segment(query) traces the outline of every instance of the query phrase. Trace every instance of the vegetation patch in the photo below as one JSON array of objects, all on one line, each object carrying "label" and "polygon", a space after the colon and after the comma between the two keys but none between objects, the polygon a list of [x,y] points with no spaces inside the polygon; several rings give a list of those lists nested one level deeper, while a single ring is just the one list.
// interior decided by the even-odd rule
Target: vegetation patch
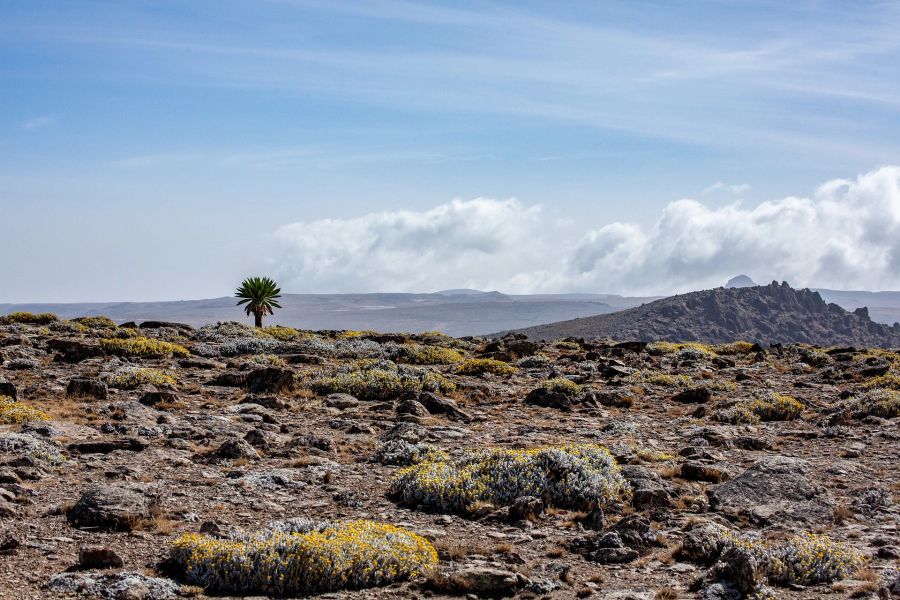
[{"label": "vegetation patch", "polygon": [[0,395],[0,423],[7,424],[19,424],[31,421],[45,420],[49,420],[50,416],[45,412],[14,400],[7,396]]},{"label": "vegetation patch", "polygon": [[294,328],[277,325],[272,325],[258,330],[258,335],[262,335],[270,337],[280,341],[290,341],[308,336],[304,333]]},{"label": "vegetation patch", "polygon": [[690,376],[682,374],[672,374],[660,371],[644,369],[638,371],[627,377],[628,382],[639,384],[648,384],[657,385],[665,387],[690,387],[694,382]]},{"label": "vegetation patch", "polygon": [[145,337],[131,337],[129,338],[108,338],[100,340],[100,345],[103,350],[112,354],[150,358],[179,357],[187,357],[191,353],[181,345]]},{"label": "vegetation patch", "polygon": [[754,424],[764,421],[788,421],[797,419],[801,414],[805,406],[793,397],[773,392],[764,397],[741,402],[732,407],[718,411],[713,415],[717,421],[733,424]]},{"label": "vegetation patch", "polygon": [[[762,573],[768,578],[769,582],[784,585],[801,585],[805,586],[841,580],[855,573],[866,564],[865,557],[849,545],[835,541],[827,536],[804,531],[783,542],[766,542],[755,536],[741,536],[720,526],[716,528],[716,541],[714,553],[721,556],[730,548],[739,548],[751,554],[758,564]],[[716,558],[710,555],[706,560]]]},{"label": "vegetation patch", "polygon": [[423,345],[414,345],[410,346],[401,346],[399,354],[402,359],[409,363],[423,365],[435,365],[454,364],[463,361],[464,357],[459,351],[452,349],[439,346]]},{"label": "vegetation patch", "polygon": [[869,416],[873,416],[890,419],[900,416],[900,391],[892,389],[872,389],[855,398],[848,400],[843,407],[843,412],[856,419],[862,419]]},{"label": "vegetation patch", "polygon": [[153,385],[159,387],[177,387],[177,380],[172,376],[160,370],[148,368],[141,368],[128,370],[118,373],[107,378],[107,384],[111,387],[121,389],[134,389],[146,384]]},{"label": "vegetation patch", "polygon": [[496,359],[478,358],[466,360],[456,366],[455,372],[464,375],[481,375],[488,373],[495,375],[509,375],[515,373],[518,369],[508,363]]},{"label": "vegetation patch", "polygon": [[378,332],[371,330],[344,330],[337,335],[342,338],[348,339],[353,338],[358,338],[373,335],[378,335]]},{"label": "vegetation patch", "polygon": [[900,375],[890,372],[883,375],[872,378],[866,381],[863,385],[864,388],[869,389],[876,389],[876,388],[900,391]]},{"label": "vegetation patch", "polygon": [[58,320],[58,316],[53,313],[35,313],[19,311],[0,317],[0,324],[17,324],[40,325],[47,325]]},{"label": "vegetation patch", "polygon": [[745,341],[736,341],[731,343],[719,344],[712,348],[717,354],[724,355],[746,355],[752,353],[757,350],[758,346],[753,343]]},{"label": "vegetation patch", "polygon": [[357,369],[329,377],[318,378],[310,382],[309,387],[318,394],[345,393],[362,400],[384,400],[394,398],[407,391],[429,391],[447,394],[455,390],[455,384],[436,372],[410,367],[399,366],[389,361],[377,361]]},{"label": "vegetation patch", "polygon": [[277,367],[282,368],[286,366],[284,359],[274,354],[256,354],[247,358],[247,361],[253,365],[263,367]]},{"label": "vegetation patch", "polygon": [[567,378],[563,377],[556,377],[554,378],[546,379],[541,383],[541,387],[551,392],[562,394],[569,397],[573,397],[582,393],[585,387]]},{"label": "vegetation patch", "polygon": [[212,591],[229,594],[262,594],[278,596],[309,594],[386,585],[396,581],[428,574],[438,563],[436,549],[425,538],[393,525],[364,520],[341,523],[316,523],[301,519],[274,524],[256,536],[230,540],[224,540],[197,534],[186,534],[175,540],[171,554],[174,562],[182,567],[188,581]]},{"label": "vegetation patch", "polygon": [[404,504],[431,508],[445,512],[470,513],[473,507],[485,503],[497,506],[509,505],[518,498],[526,496],[539,497],[556,507],[582,510],[608,506],[620,500],[629,489],[615,460],[604,446],[584,444],[522,450],[492,449],[470,452],[455,461],[441,457],[435,460],[426,460],[401,471],[392,483],[391,492]]},{"label": "vegetation patch", "polygon": [[713,346],[697,342],[681,342],[677,343],[662,341],[648,343],[645,350],[652,355],[664,355],[675,354],[684,350],[692,350],[698,352],[700,356],[709,357],[715,357],[716,351]]},{"label": "vegetation patch", "polygon": [[75,322],[89,329],[113,329],[117,328],[116,323],[108,317],[104,316],[90,316],[86,317],[80,317],[72,320]]}]

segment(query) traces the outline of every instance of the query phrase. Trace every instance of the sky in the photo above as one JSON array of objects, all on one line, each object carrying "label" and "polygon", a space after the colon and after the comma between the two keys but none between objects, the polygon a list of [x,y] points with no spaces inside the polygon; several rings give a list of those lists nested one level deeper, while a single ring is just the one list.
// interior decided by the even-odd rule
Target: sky
[{"label": "sky", "polygon": [[127,301],[228,296],[244,275],[272,275],[287,292],[431,291],[465,286],[513,293],[568,292],[663,294],[719,285],[734,275],[840,289],[900,290],[900,52],[900,4],[895,2],[547,1],[134,0],[0,2],[0,302]]}]

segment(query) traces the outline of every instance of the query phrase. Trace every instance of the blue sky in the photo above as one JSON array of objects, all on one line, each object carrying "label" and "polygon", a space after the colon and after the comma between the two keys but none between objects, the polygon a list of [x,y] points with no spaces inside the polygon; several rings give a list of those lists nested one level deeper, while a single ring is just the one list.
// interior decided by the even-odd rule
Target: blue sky
[{"label": "blue sky", "polygon": [[[548,248],[587,238],[611,224],[630,224],[650,237],[672,202],[691,197],[715,212],[738,200],[744,208],[792,196],[814,196],[817,186],[837,178],[853,178],[900,162],[900,9],[896,2],[450,2],[271,0],[30,2],[0,3],[0,202],[7,226],[0,240],[0,301],[123,300],[193,298],[228,294],[242,275],[266,270],[284,278],[289,291],[351,291],[397,290],[488,285],[508,291],[656,291],[652,285],[626,285],[575,248],[529,274],[509,255],[520,242],[510,237],[461,252],[472,260],[452,267],[427,232],[414,235],[420,253],[435,258],[415,268],[448,273],[446,279],[386,266],[379,278],[335,277],[334,261],[366,271],[382,268],[359,259],[394,237],[368,224],[360,230],[377,241],[361,247],[333,237],[368,214],[392,232],[455,200],[494,199],[491,215],[504,215],[501,202],[515,197],[522,212],[539,205]],[[881,270],[847,285],[895,286],[893,247],[889,246]],[[703,264],[693,264],[685,277],[665,278],[676,289],[705,284]],[[582,272],[561,278],[547,275],[579,263]],[[480,272],[470,265],[491,264],[496,257],[499,273]],[[843,282],[828,270],[811,284]],[[637,268],[628,277],[661,277],[657,271]],[[323,234],[330,253],[309,251]],[[402,255],[405,248],[388,248],[382,263]],[[768,261],[749,261],[745,270],[763,271]],[[770,274],[799,278],[787,266]],[[485,216],[464,207],[453,214]],[[286,230],[306,237],[286,241]]]}]

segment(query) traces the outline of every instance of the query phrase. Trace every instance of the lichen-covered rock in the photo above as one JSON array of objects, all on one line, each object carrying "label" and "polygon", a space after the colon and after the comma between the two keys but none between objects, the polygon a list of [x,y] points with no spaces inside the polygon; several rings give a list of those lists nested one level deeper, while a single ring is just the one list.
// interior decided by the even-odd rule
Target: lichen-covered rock
[{"label": "lichen-covered rock", "polygon": [[258,369],[251,372],[247,375],[243,383],[249,392],[254,393],[265,393],[277,394],[289,392],[294,387],[295,377],[293,370],[274,367],[267,367],[269,368]]},{"label": "lichen-covered rock", "polygon": [[83,492],[77,502],[66,511],[66,518],[72,526],[83,528],[94,528],[120,530],[130,530],[143,519],[148,519],[151,515],[151,509],[155,503],[153,498],[137,489],[120,485],[95,485]]},{"label": "lichen-covered rock", "polygon": [[15,385],[4,377],[0,376],[0,396],[6,396],[14,400],[18,399],[17,398],[17,389]]},{"label": "lichen-covered rock", "polygon": [[172,580],[148,576],[137,572],[102,573],[90,572],[68,572],[55,575],[45,584],[45,589],[56,594],[68,594],[108,600],[173,600],[179,597],[180,586]]},{"label": "lichen-covered rock", "polygon": [[83,398],[91,398],[99,400],[106,400],[108,396],[108,387],[106,383],[97,379],[80,377],[71,379],[68,383],[66,393],[68,397]]},{"label": "lichen-covered rock", "polygon": [[769,456],[757,462],[741,474],[727,482],[714,486],[709,492],[710,508],[731,517],[746,517],[757,524],[806,522],[815,522],[830,519],[832,509],[830,497],[825,490],[813,484],[809,477],[809,465],[805,460],[784,456]]},{"label": "lichen-covered rock", "polygon": [[631,500],[634,507],[640,509],[658,506],[668,506],[672,503],[673,489],[671,484],[663,479],[654,471],[645,467],[634,465],[623,465],[620,472],[630,485],[632,492]]}]

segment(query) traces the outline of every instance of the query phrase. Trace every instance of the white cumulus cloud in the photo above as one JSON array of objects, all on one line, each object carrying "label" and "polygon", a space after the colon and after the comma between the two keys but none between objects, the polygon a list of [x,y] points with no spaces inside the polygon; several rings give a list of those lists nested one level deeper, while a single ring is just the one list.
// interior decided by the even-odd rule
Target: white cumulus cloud
[{"label": "white cumulus cloud", "polygon": [[717,286],[736,274],[744,272],[763,284],[775,278],[797,285],[846,289],[900,289],[900,167],[882,167],[851,180],[833,180],[822,185],[809,197],[788,197],[746,207],[740,202],[714,208],[689,198],[669,203],[651,227],[616,221],[572,236],[540,207],[525,205],[515,200],[457,200],[423,211],[378,212],[351,219],[329,219],[285,225],[275,233],[280,245],[275,271],[291,291],[427,291],[461,286],[515,292],[586,291],[637,294],[663,294]]},{"label": "white cumulus cloud", "polygon": [[281,247],[281,255],[276,261],[276,270],[288,289],[298,291],[430,291],[459,287],[486,289],[533,289],[546,275],[539,270],[554,263],[544,246],[550,239],[542,235],[543,226],[540,206],[526,207],[514,199],[500,200],[479,198],[467,201],[457,200],[423,211],[378,212],[351,219],[327,219],[289,224],[277,230],[275,236]]}]

